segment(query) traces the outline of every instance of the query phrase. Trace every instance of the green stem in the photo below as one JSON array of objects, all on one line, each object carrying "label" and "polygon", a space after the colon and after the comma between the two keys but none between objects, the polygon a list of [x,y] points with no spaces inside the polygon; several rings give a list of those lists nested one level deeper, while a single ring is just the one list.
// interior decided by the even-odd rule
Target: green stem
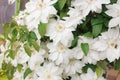
[{"label": "green stem", "polygon": [[20,0],[16,0],[16,14],[18,14],[20,10]]}]

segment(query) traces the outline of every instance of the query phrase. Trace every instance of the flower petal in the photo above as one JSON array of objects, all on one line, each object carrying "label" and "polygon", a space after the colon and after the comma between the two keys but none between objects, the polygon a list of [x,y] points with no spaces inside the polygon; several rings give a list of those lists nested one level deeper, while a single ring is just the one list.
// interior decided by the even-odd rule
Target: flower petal
[{"label": "flower petal", "polygon": [[118,18],[114,18],[110,20],[109,25],[110,29],[112,27],[115,27],[120,24],[120,17],[116,17]]}]

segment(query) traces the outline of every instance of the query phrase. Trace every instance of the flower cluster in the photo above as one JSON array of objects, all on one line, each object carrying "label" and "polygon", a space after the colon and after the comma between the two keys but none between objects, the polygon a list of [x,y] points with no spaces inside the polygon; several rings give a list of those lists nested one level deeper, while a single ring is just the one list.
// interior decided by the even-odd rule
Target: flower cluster
[{"label": "flower cluster", "polygon": [[6,74],[10,80],[106,80],[106,76],[103,76],[110,67],[117,69],[120,69],[120,62],[120,7],[120,0],[31,0],[26,3],[24,10],[19,12],[19,13],[10,24],[6,24],[4,28],[5,33],[4,38],[5,43],[0,45],[0,69],[6,71],[4,74]]}]

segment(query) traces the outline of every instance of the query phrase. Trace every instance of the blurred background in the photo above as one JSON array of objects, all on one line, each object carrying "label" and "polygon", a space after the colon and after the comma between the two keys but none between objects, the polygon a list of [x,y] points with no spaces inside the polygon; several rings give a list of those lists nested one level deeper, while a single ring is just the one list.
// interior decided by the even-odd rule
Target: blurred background
[{"label": "blurred background", "polygon": [[[1,24],[9,22],[11,20],[12,16],[15,12],[15,3],[13,4],[8,4],[8,0],[0,0],[0,33],[3,33],[3,26],[2,28]],[[24,10],[25,6],[25,3],[29,0],[21,0],[20,10]]]}]

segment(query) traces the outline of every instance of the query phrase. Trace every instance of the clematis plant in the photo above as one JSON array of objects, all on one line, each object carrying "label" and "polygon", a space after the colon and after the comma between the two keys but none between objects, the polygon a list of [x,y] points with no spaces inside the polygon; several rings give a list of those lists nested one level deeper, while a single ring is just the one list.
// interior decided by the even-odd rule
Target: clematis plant
[{"label": "clematis plant", "polygon": [[[120,15],[119,7],[120,5],[120,0],[29,0],[26,4],[24,10],[20,11],[19,8],[19,4],[20,0],[18,0],[16,14],[9,23],[4,24],[4,35],[0,38],[4,43],[0,45],[0,79],[9,80],[106,80],[108,76],[105,76],[106,72],[111,68],[118,70],[120,70],[120,21],[119,23]],[[8,0],[12,3],[13,3],[13,0]]]}]

